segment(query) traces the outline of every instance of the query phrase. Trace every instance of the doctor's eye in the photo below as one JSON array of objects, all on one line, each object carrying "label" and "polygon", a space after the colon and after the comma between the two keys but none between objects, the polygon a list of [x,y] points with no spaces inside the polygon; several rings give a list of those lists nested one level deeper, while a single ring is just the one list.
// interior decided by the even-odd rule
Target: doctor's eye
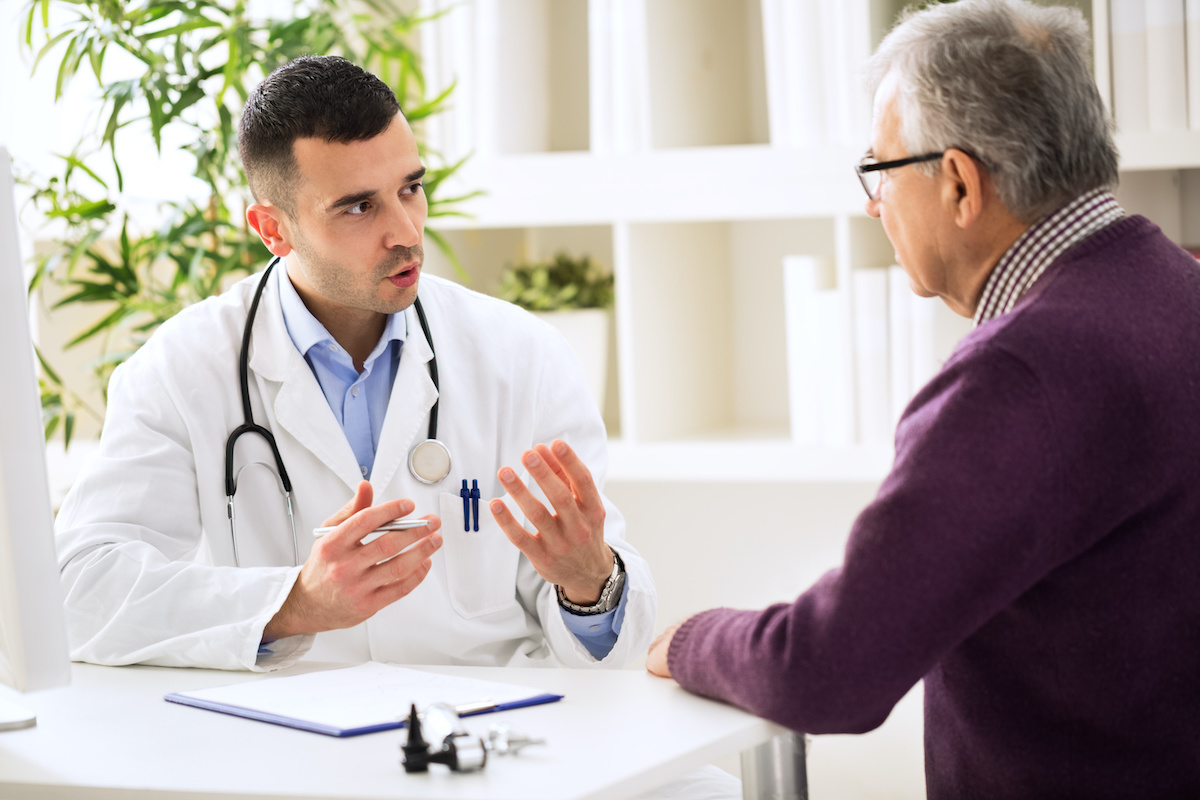
[{"label": "doctor's eye", "polygon": [[370,205],[369,201],[365,201],[346,208],[346,213],[349,215],[362,215],[366,213]]},{"label": "doctor's eye", "polygon": [[423,190],[424,182],[416,182],[405,187],[405,191],[410,194],[416,194]]}]

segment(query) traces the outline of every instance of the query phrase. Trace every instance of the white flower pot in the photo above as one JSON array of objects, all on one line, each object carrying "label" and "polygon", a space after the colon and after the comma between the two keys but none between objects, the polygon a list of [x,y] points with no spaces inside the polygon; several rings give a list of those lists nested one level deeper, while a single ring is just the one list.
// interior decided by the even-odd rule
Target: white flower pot
[{"label": "white flower pot", "polygon": [[559,330],[569,342],[582,366],[587,383],[598,408],[603,412],[606,393],[610,313],[603,309],[571,309],[548,312],[534,312],[536,316],[547,322]]}]

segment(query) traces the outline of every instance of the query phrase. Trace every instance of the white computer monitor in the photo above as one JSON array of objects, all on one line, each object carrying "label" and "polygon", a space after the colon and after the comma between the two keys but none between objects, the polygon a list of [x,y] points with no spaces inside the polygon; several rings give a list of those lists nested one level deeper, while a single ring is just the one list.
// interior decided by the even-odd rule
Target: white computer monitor
[{"label": "white computer monitor", "polygon": [[30,325],[28,297],[19,247],[12,164],[8,150],[0,144],[0,683],[12,688],[0,691],[0,730],[35,725],[36,716],[19,694],[62,686],[70,681],[70,669],[61,586],[53,541],[53,513],[49,494],[42,424]]}]

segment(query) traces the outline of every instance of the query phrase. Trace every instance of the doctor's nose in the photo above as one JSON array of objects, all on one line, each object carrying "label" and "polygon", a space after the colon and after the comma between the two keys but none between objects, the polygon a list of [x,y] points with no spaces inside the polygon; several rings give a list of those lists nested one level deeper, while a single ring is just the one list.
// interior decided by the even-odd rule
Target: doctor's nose
[{"label": "doctor's nose", "polygon": [[384,245],[390,249],[397,247],[414,247],[422,242],[424,215],[418,213],[402,204],[398,204],[390,216],[384,236]]}]

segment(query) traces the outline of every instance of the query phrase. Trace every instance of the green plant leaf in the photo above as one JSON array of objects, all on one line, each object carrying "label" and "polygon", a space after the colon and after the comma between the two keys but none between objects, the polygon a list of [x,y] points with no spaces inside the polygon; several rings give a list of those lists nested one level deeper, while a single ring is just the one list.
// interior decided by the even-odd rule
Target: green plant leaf
[{"label": "green plant leaf", "polygon": [[64,411],[64,436],[64,450],[68,448],[71,440],[75,422],[75,414],[70,411]]},{"label": "green plant leaf", "polygon": [[57,74],[55,92],[55,102],[62,98],[66,84],[74,74],[78,63],[76,56],[76,51],[79,41],[78,36],[74,36],[68,43]]},{"label": "green plant leaf", "polygon": [[31,74],[36,73],[37,68],[41,61],[41,59],[56,47],[58,43],[71,34],[71,30],[65,30],[55,36],[44,44],[38,52],[34,60],[31,70]]},{"label": "green plant leaf", "polygon": [[469,277],[454,249],[447,239],[439,232],[433,229],[426,228],[425,233],[426,238],[431,239],[447,259],[459,280],[464,283],[469,283]]},{"label": "green plant leaf", "polygon": [[45,419],[44,432],[44,437],[47,441],[51,439],[59,424],[61,418],[59,414],[55,413],[53,415]]},{"label": "green plant leaf", "polygon": [[[34,69],[57,57],[56,98],[61,98],[72,81],[92,80],[99,91],[97,104],[88,110],[97,124],[62,161],[61,172],[32,184],[33,198],[41,213],[61,226],[38,259],[29,286],[31,293],[54,282],[60,295],[53,307],[64,310],[85,304],[103,309],[102,318],[74,336],[68,346],[98,339],[102,352],[92,366],[103,395],[111,370],[139,347],[159,324],[185,306],[221,291],[232,279],[259,267],[270,256],[243,218],[245,182],[237,152],[237,115],[252,86],[273,68],[299,55],[315,52],[343,55],[388,80],[413,123],[443,111],[452,99],[455,84],[428,96],[420,54],[413,44],[421,25],[449,9],[423,16],[405,11],[389,0],[308,0],[293,13],[274,20],[251,17],[241,0],[28,0],[21,45],[35,54]],[[121,154],[162,152],[167,132],[186,138],[179,150],[194,159],[194,174],[208,194],[196,202],[163,205],[160,218],[134,220],[116,212],[131,206]],[[480,193],[459,190],[456,197],[439,197],[438,187],[464,163],[447,164],[419,138],[418,151],[429,168],[426,187],[430,218],[465,215],[458,205]],[[87,407],[56,381],[46,380],[44,395],[47,425],[70,438],[75,410]],[[134,79],[105,80],[104,67],[112,46],[145,67]],[[445,237],[432,230],[426,232],[464,281],[467,276]],[[97,158],[108,158],[117,179],[102,180]]]},{"label": "green plant leaf", "polygon": [[128,306],[120,306],[67,342],[65,348],[71,348],[111,328],[128,317],[135,309]]},{"label": "green plant leaf", "polygon": [[35,354],[41,368],[49,379],[56,384],[61,384],[62,382],[56,371],[52,369],[40,350],[35,345]]},{"label": "green plant leaf", "polygon": [[588,256],[574,257],[560,251],[551,261],[511,265],[502,272],[498,296],[530,310],[541,311],[575,308],[610,308],[613,301],[613,277],[594,264]]},{"label": "green plant leaf", "polygon": [[157,31],[140,34],[141,41],[149,41],[165,37],[176,37],[184,33],[204,28],[218,28],[222,27],[220,23],[202,17],[187,22]]}]

